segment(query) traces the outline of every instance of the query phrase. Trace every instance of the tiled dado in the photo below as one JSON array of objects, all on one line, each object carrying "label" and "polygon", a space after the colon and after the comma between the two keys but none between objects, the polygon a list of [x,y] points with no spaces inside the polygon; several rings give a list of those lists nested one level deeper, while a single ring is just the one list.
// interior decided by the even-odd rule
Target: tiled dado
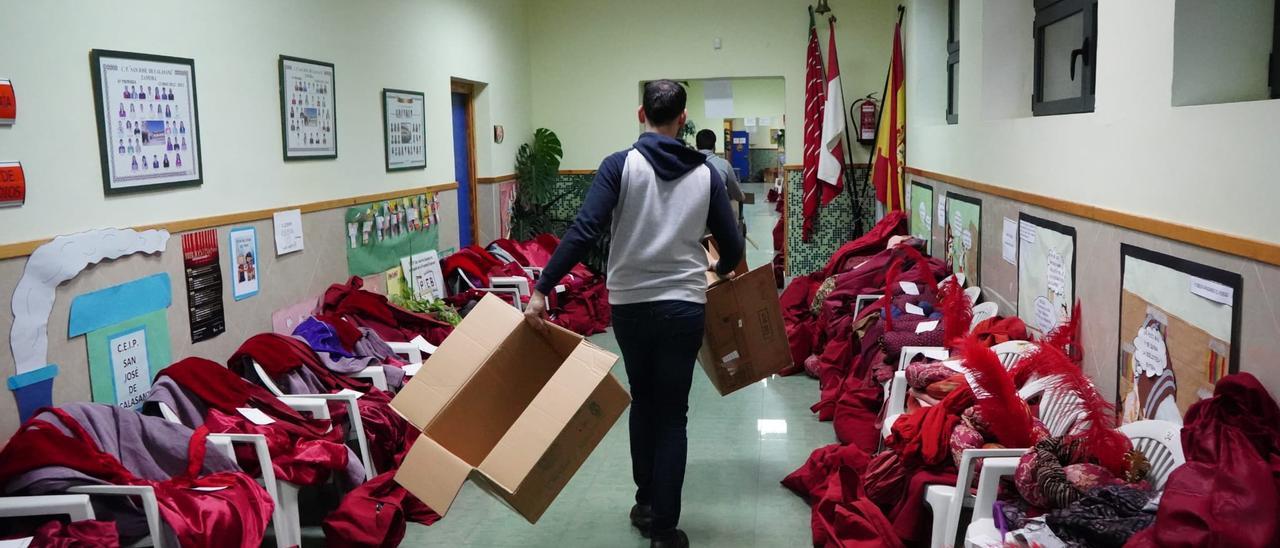
[{"label": "tiled dado", "polygon": [[825,207],[821,207],[811,241],[805,243],[802,238],[803,207],[802,202],[802,169],[786,169],[786,176],[786,249],[788,269],[787,274],[793,276],[805,275],[821,269],[830,257],[839,247],[860,235],[857,230],[867,230],[874,222],[874,195],[868,191],[867,168],[853,168],[852,189],[859,195],[857,200],[861,207],[861,219],[855,219],[850,192],[843,192]]}]

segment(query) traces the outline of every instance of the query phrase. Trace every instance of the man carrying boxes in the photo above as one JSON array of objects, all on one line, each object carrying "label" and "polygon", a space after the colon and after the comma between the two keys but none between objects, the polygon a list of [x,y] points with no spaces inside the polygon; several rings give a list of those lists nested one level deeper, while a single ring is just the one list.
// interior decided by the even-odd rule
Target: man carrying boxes
[{"label": "man carrying boxes", "polygon": [[[686,147],[675,137],[687,118],[685,90],[677,82],[662,80],[646,83],[638,119],[648,129],[631,148],[611,155],[602,162],[580,212],[544,270],[524,315],[536,327],[545,328],[546,296],[603,233],[612,232],[607,278],[614,332],[622,352],[631,388],[630,434],[633,475],[638,490],[630,521],[658,547],[688,547],[688,537],[677,528],[687,452],[687,409],[694,362],[703,343],[708,269],[727,276],[740,262],[745,248],[720,173],[708,164],[705,155]],[[710,265],[701,241],[708,228],[717,241],[720,260]]]}]

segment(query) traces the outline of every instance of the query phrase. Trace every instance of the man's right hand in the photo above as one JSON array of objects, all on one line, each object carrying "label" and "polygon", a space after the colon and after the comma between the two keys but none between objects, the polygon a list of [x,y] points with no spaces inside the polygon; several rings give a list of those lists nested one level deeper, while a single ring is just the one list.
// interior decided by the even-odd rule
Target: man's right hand
[{"label": "man's right hand", "polygon": [[526,321],[535,328],[541,331],[546,331],[546,296],[539,291],[535,290],[532,294],[529,301],[524,310],[524,316]]}]

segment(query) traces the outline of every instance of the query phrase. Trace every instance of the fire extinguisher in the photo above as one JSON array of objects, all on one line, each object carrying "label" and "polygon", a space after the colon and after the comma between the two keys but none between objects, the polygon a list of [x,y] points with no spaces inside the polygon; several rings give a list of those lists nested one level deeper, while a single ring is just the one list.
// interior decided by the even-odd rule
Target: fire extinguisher
[{"label": "fire extinguisher", "polygon": [[867,145],[874,143],[877,126],[877,103],[873,93],[861,99],[854,101],[850,108],[850,116],[855,122],[855,128],[857,132],[857,141],[862,144]]}]

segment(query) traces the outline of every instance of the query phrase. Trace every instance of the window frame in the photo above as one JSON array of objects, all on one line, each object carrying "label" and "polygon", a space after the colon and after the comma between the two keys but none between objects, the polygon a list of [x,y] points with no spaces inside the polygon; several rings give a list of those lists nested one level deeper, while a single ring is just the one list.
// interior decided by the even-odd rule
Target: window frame
[{"label": "window frame", "polygon": [[946,120],[947,124],[958,124],[958,66],[960,58],[960,46],[958,36],[959,0],[948,0],[947,63],[946,73],[947,77],[947,87]]},{"label": "window frame", "polygon": [[1276,0],[1273,15],[1272,47],[1269,61],[1268,82],[1270,88],[1269,95],[1271,99],[1276,99],[1280,98],[1280,0]]},{"label": "window frame", "polygon": [[[1033,55],[1034,73],[1032,103],[1032,116],[1056,115],[1093,112],[1095,107],[1097,51],[1097,0],[1034,0],[1035,15],[1033,27],[1034,50]],[[1044,70],[1044,28],[1077,14],[1082,14],[1083,33],[1082,38],[1083,51],[1078,75],[1081,79],[1081,96],[1049,101],[1043,101]]]}]

